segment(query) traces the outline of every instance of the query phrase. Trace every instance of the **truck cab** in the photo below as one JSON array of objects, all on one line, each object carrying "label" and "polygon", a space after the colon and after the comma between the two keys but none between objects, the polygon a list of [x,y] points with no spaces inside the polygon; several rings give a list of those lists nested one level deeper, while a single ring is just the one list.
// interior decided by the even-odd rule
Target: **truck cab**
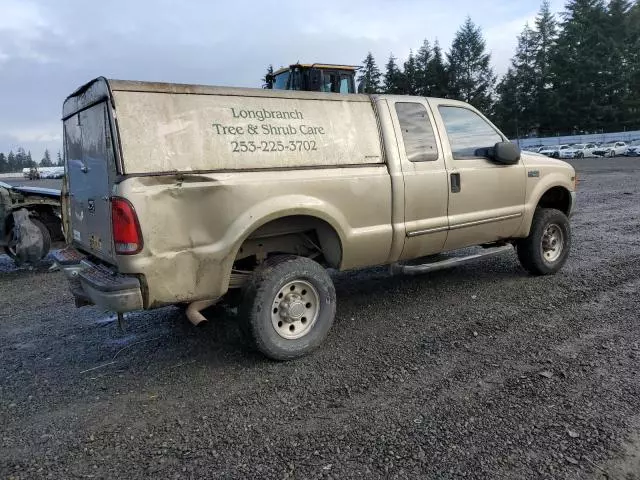
[{"label": "truck cab", "polygon": [[271,78],[267,78],[267,84],[269,88],[280,90],[312,91],[351,94],[356,93],[355,82],[355,74],[358,67],[345,65],[317,64],[295,64],[281,68],[274,72]]}]

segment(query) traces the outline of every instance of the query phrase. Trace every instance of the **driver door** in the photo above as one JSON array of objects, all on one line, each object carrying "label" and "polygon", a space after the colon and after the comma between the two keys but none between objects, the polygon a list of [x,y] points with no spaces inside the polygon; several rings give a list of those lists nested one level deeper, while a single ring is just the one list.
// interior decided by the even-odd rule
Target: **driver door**
[{"label": "driver door", "polygon": [[448,204],[449,231],[445,245],[445,250],[449,250],[511,238],[518,230],[523,219],[526,184],[526,172],[521,159],[517,164],[507,165],[496,163],[483,155],[483,149],[491,148],[498,142],[506,141],[502,134],[482,116],[468,105],[434,100],[432,106],[443,141],[443,148],[449,181]]}]

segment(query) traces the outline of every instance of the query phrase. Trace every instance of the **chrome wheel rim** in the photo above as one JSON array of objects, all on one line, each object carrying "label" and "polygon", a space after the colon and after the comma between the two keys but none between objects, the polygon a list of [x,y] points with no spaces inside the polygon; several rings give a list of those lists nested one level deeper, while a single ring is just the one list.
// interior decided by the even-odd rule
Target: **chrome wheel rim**
[{"label": "chrome wheel rim", "polygon": [[277,334],[288,340],[298,339],[308,334],[317,320],[320,309],[320,302],[319,295],[315,287],[310,283],[304,280],[295,280],[287,283],[279,289],[275,296],[271,309],[271,315],[272,325]]},{"label": "chrome wheel rim", "polygon": [[562,229],[556,224],[550,224],[544,230],[541,242],[541,249],[544,260],[550,263],[555,262],[560,256],[564,248],[564,235]]}]

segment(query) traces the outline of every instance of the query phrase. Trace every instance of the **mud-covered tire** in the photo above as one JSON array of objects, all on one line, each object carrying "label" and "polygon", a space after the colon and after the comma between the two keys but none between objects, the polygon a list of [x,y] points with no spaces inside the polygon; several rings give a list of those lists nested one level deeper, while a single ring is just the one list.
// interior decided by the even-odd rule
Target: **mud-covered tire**
[{"label": "mud-covered tire", "polygon": [[563,212],[553,209],[538,208],[535,212],[532,222],[529,236],[517,242],[517,255],[522,266],[533,275],[546,275],[553,274],[559,271],[567,260],[571,247],[571,230],[568,218]]},{"label": "mud-covered tire", "polygon": [[[41,233],[43,242],[43,246],[42,253],[40,259],[42,259],[46,257],[50,250],[52,241],[51,239],[51,235],[47,227],[43,223],[38,220],[34,218],[30,218],[31,222],[38,227]],[[9,246],[4,246],[4,250],[7,255],[11,258],[15,260],[16,256],[15,251]],[[13,238],[14,232],[12,227],[8,233],[8,237],[9,239]]]},{"label": "mud-covered tire", "polygon": [[239,321],[244,323],[241,328],[252,345],[270,359],[283,361],[298,358],[308,354],[321,345],[326,338],[334,320],[336,307],[336,297],[334,285],[325,268],[308,258],[286,255],[272,256],[255,271],[250,282],[245,286],[242,302],[239,309]]}]

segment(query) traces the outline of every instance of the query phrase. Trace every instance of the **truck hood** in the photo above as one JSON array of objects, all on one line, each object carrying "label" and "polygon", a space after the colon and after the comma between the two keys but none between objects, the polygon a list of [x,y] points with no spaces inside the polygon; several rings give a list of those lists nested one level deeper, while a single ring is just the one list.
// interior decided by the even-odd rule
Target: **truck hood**
[{"label": "truck hood", "polygon": [[572,170],[574,170],[571,164],[562,160],[551,158],[544,155],[538,153],[528,152],[522,152],[521,157],[523,162],[526,167],[555,167],[566,168]]}]

